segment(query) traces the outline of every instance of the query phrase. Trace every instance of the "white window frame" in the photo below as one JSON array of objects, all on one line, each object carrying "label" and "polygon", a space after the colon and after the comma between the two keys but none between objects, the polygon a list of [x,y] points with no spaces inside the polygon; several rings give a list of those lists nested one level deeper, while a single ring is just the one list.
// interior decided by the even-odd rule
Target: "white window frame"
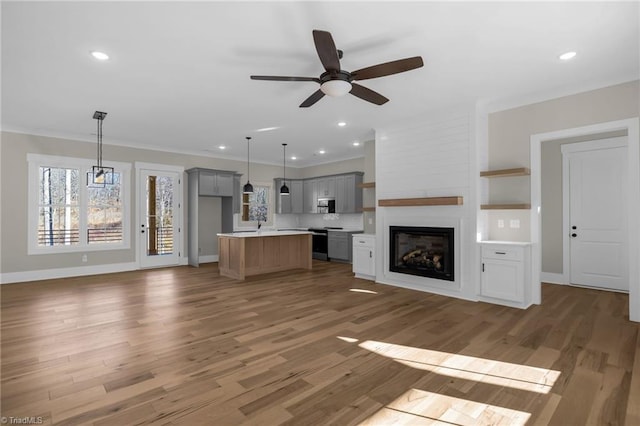
[{"label": "white window frame", "polygon": [[[268,206],[268,210],[267,218],[266,222],[260,222],[262,226],[273,226],[273,221],[275,205],[275,200],[274,187],[273,183],[265,182],[254,182],[253,185],[255,187],[259,186],[263,187],[267,187],[269,189]],[[257,228],[258,221],[242,221],[243,198],[242,187],[240,191],[241,209],[240,213],[238,216],[238,226],[245,228]]]},{"label": "white window frame", "polygon": [[80,210],[80,229],[81,235],[86,235],[87,223],[86,217],[88,209],[88,194],[86,182],[86,174],[95,163],[95,159],[78,158],[37,154],[28,153],[27,157],[28,167],[28,230],[27,234],[28,242],[27,247],[28,255],[50,254],[80,252],[121,250],[131,248],[131,243],[130,186],[131,164],[127,163],[108,161],[106,165],[114,168],[116,172],[121,174],[120,182],[122,203],[123,238],[121,243],[88,243],[85,238],[81,238],[78,244],[68,245],[38,246],[38,237],[39,201],[38,195],[39,189],[39,169],[46,166],[80,170],[80,176],[78,200],[78,206]]}]

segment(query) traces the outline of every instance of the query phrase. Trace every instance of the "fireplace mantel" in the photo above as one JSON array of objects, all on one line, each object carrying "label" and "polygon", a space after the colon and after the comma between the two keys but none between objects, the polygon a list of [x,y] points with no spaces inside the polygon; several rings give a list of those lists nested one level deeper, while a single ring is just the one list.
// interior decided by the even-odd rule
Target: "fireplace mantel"
[{"label": "fireplace mantel", "polygon": [[382,207],[402,207],[417,206],[462,205],[463,203],[463,196],[448,196],[446,197],[437,197],[415,198],[387,199],[382,199],[378,200],[378,205]]}]

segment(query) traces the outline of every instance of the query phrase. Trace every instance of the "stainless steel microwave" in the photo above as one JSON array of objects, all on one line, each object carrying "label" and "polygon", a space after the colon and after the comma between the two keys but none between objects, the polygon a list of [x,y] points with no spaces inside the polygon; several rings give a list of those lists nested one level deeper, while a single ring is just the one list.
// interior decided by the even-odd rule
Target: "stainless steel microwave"
[{"label": "stainless steel microwave", "polygon": [[317,209],[317,213],[335,213],[335,199],[333,198],[319,198],[318,200]]}]

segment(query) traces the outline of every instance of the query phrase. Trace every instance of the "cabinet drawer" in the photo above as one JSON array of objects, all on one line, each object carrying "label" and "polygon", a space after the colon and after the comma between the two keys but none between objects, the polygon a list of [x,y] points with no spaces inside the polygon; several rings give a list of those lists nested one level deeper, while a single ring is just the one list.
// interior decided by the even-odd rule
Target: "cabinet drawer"
[{"label": "cabinet drawer", "polygon": [[493,259],[506,260],[519,261],[523,260],[523,252],[522,248],[518,247],[505,246],[491,245],[492,246],[483,245],[482,250],[482,259]]},{"label": "cabinet drawer", "polygon": [[374,239],[369,237],[360,237],[354,234],[353,239],[353,244],[354,246],[373,247],[374,245]]}]

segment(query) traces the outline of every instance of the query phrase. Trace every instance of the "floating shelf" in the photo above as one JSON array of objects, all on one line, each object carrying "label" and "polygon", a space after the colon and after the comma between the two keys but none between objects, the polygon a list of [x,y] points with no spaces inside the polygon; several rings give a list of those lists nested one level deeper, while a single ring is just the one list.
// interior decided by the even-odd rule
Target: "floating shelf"
[{"label": "floating shelf", "polygon": [[362,210],[364,212],[373,212],[377,209],[374,207],[363,207]]},{"label": "floating shelf", "polygon": [[357,184],[357,187],[362,188],[375,188],[375,182],[365,182]]},{"label": "floating shelf", "polygon": [[426,206],[449,205],[463,205],[463,196],[451,196],[449,197],[438,197],[416,198],[390,199],[384,199],[378,200],[378,205],[385,207],[394,207],[417,206]]},{"label": "floating shelf", "polygon": [[521,210],[530,209],[531,205],[529,204],[524,203],[520,204],[487,204],[481,205],[481,209],[484,210],[496,210],[500,209],[509,210]]},{"label": "floating shelf", "polygon": [[525,167],[516,168],[496,170],[482,171],[480,173],[480,177],[507,177],[526,176],[530,175],[530,169]]}]

